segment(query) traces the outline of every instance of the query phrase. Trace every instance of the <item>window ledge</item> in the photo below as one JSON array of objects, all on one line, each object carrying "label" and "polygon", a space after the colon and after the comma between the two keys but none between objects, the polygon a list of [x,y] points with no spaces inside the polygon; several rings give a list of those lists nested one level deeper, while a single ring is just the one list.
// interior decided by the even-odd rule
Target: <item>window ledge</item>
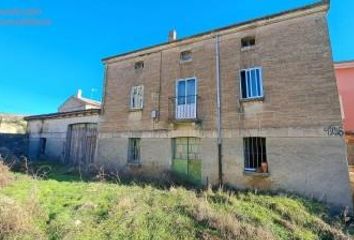
[{"label": "window ledge", "polygon": [[143,111],[143,108],[139,108],[141,109],[129,109],[129,112],[138,112]]},{"label": "window ledge", "polygon": [[269,177],[270,175],[270,173],[263,173],[253,172],[247,171],[243,171],[243,174],[248,176],[263,177]]},{"label": "window ledge", "polygon": [[141,163],[135,162],[137,163],[130,162],[132,163],[128,163],[126,164],[130,167],[140,168],[142,166]]},{"label": "window ledge", "polygon": [[192,59],[187,59],[189,60],[180,60],[180,64],[183,64],[192,62]]},{"label": "window ledge", "polygon": [[264,95],[263,97],[248,98],[240,98],[240,102],[253,102],[260,101],[264,101],[265,97],[264,99]]},{"label": "window ledge", "polygon": [[247,47],[243,47],[241,48],[241,52],[252,50],[256,48],[255,46],[249,46]]}]

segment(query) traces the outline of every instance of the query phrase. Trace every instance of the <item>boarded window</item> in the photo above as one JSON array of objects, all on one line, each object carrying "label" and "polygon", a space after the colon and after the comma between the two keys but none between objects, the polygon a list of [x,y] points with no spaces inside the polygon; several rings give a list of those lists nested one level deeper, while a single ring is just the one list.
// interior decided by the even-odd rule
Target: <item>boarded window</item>
[{"label": "boarded window", "polygon": [[255,37],[251,36],[247,36],[249,37],[242,38],[241,41],[241,47],[244,48],[248,48],[254,46],[255,46],[256,40],[255,42]]},{"label": "boarded window", "polygon": [[135,70],[142,70],[144,67],[144,61],[138,61],[140,62],[136,62],[135,65]]},{"label": "boarded window", "polygon": [[256,172],[266,172],[269,170],[263,168],[262,170],[262,163],[267,163],[266,144],[266,138],[258,137],[248,137],[243,139],[244,153],[244,169],[245,171]]},{"label": "boarded window", "polygon": [[189,49],[188,51],[185,51],[181,52],[180,56],[180,60],[181,62],[185,62],[192,61],[192,53]]},{"label": "boarded window", "polygon": [[263,84],[262,73],[262,69],[258,67],[259,68],[253,68],[245,69],[240,71],[240,78],[241,98],[244,99],[261,98],[264,96],[263,93]]},{"label": "boarded window", "polygon": [[142,85],[138,86],[136,86],[132,87],[131,91],[130,108],[134,110],[135,109],[143,109],[144,95],[144,86]]},{"label": "boarded window", "polygon": [[199,144],[200,140],[199,138],[187,137],[180,137],[182,138],[177,138],[173,139],[173,159],[186,160],[199,160]]}]

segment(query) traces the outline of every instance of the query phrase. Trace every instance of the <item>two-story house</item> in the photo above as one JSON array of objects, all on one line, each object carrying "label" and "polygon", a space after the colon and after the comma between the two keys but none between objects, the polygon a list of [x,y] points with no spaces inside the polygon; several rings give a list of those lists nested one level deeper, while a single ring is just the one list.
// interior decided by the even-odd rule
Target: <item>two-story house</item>
[{"label": "two-story house", "polygon": [[229,26],[178,40],[172,31],[169,42],[103,59],[105,67],[105,81],[103,102],[95,162],[122,171],[159,177],[163,171],[170,170],[196,183],[207,184],[229,184],[239,188],[280,189],[300,193],[339,206],[352,206],[344,140],[336,130],[341,127],[341,114],[334,72],[326,18],[329,6],[326,0],[309,6]]}]

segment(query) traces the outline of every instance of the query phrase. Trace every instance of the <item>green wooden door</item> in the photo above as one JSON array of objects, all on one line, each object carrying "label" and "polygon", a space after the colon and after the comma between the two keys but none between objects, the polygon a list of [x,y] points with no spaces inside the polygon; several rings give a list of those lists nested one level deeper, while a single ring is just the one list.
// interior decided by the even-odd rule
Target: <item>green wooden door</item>
[{"label": "green wooden door", "polygon": [[172,168],[175,173],[184,180],[198,185],[201,184],[201,161],[199,158],[199,138],[194,138],[184,137],[182,138],[175,138],[173,141],[173,153]]}]

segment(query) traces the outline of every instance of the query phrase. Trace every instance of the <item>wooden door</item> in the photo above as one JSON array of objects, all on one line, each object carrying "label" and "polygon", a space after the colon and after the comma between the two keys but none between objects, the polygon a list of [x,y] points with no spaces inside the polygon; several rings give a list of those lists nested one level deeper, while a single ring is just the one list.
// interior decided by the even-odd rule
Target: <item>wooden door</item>
[{"label": "wooden door", "polygon": [[66,155],[65,159],[67,164],[82,168],[83,169],[88,168],[92,162],[93,164],[95,151],[97,134],[97,123],[80,123],[78,124],[73,124],[68,126],[67,138],[66,147]]}]

